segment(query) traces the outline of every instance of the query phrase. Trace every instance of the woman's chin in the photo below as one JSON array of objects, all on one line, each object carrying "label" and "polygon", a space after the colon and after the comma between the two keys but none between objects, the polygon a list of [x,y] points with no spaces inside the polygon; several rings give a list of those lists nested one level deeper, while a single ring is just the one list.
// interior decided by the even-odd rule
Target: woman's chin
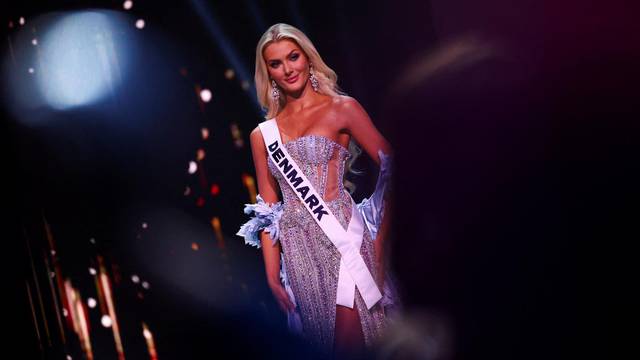
[{"label": "woman's chin", "polygon": [[288,89],[288,91],[293,92],[299,92],[303,90],[305,85],[305,84],[300,83],[302,84],[292,84]]}]

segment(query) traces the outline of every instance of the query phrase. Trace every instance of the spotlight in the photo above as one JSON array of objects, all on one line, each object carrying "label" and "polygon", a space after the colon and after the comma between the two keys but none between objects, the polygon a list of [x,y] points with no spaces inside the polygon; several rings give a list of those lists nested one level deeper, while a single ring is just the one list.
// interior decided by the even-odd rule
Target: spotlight
[{"label": "spotlight", "polygon": [[203,140],[207,140],[208,139],[210,134],[208,128],[204,128],[204,126],[201,130],[201,132]]},{"label": "spotlight", "polygon": [[95,308],[97,303],[95,299],[93,298],[88,298],[87,303],[90,309],[91,308]]},{"label": "spotlight", "polygon": [[190,161],[189,165],[189,169],[188,170],[189,174],[194,174],[197,170],[197,163],[194,161]]},{"label": "spotlight", "polygon": [[207,89],[204,89],[200,91],[200,96],[203,102],[207,103],[211,100],[212,96],[212,95],[211,91]]},{"label": "spotlight", "polygon": [[112,323],[112,321],[109,315],[103,315],[101,319],[101,323],[105,328],[111,327]]},{"label": "spotlight", "polygon": [[57,110],[65,110],[76,107],[90,105],[115,92],[124,78],[126,66],[129,62],[128,39],[119,35],[122,15],[112,12],[84,11],[75,13],[47,16],[40,20],[33,20],[34,27],[38,25],[39,35],[25,34],[31,29],[24,29],[24,37],[28,36],[23,43],[38,47],[37,57],[24,46],[16,47],[16,55],[23,63],[32,64],[38,63],[38,72],[34,66],[28,68],[28,74],[35,74],[35,84],[37,91],[30,90],[16,78],[11,83],[12,91],[22,97],[19,102],[23,104],[44,103]]}]

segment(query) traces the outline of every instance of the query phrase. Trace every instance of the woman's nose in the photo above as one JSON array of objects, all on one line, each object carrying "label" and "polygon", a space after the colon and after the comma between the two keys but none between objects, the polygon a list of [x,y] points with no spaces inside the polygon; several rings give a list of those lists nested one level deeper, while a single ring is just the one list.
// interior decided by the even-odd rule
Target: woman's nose
[{"label": "woman's nose", "polygon": [[291,68],[285,63],[283,63],[283,68],[286,75],[290,74],[291,72]]}]

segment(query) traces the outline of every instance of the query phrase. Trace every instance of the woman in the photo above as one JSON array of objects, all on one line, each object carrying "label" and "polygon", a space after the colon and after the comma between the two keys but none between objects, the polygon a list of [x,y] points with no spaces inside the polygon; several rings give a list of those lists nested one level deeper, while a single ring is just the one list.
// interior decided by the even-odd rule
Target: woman
[{"label": "woman", "polygon": [[[323,61],[310,40],[299,30],[289,25],[280,23],[269,28],[257,44],[255,79],[258,99],[267,112],[266,121],[253,131],[250,137],[259,193],[257,204],[247,205],[244,213],[256,215],[237,234],[245,237],[247,243],[262,248],[268,283],[280,307],[288,314],[289,326],[324,351],[338,355],[358,353],[370,346],[381,336],[387,322],[384,306],[392,302],[383,262],[383,243],[390,216],[383,217],[383,196],[389,174],[390,165],[386,154],[391,154],[391,147],[375,127],[366,112],[356,100],[343,94],[336,85],[337,75]],[[348,151],[352,140],[356,140],[381,168],[375,195],[356,206],[345,187],[343,174],[357,154]],[[358,221],[366,225],[351,242],[360,252],[349,253],[342,236],[357,227]],[[322,201],[314,201],[291,168],[290,163],[295,163],[308,180],[311,194],[314,189]],[[320,222],[337,218],[340,229],[330,229]],[[352,258],[361,264],[359,268],[345,261]]]}]

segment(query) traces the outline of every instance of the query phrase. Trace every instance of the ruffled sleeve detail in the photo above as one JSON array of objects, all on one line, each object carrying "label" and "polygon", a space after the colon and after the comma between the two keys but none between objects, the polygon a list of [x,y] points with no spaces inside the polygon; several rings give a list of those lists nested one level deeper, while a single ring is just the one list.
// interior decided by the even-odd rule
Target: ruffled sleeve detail
[{"label": "ruffled sleeve detail", "polygon": [[260,241],[259,234],[263,229],[269,233],[274,246],[279,238],[280,229],[279,228],[279,222],[283,212],[283,206],[282,202],[277,202],[271,205],[267,204],[260,195],[257,195],[256,204],[245,204],[244,213],[248,215],[253,215],[249,221],[242,225],[236,235],[244,237],[246,244],[260,248]]},{"label": "ruffled sleeve detail", "polygon": [[[378,154],[380,158],[380,169],[375,189],[372,195],[357,204],[357,208],[362,215],[373,240],[375,240],[384,216],[385,198],[386,193],[391,190],[391,179],[393,163],[393,159],[391,155],[386,154],[379,150]],[[397,280],[388,269],[385,274],[381,303],[384,308],[386,313],[390,316],[397,316],[401,310],[402,306],[397,287]]]},{"label": "ruffled sleeve detail", "polygon": [[380,161],[380,169],[375,189],[372,195],[368,198],[363,199],[357,206],[358,209],[363,216],[367,227],[371,234],[373,239],[375,239],[382,222],[382,218],[384,214],[384,200],[385,194],[390,187],[392,167],[393,164],[391,155],[386,154],[379,149],[378,154]]}]

